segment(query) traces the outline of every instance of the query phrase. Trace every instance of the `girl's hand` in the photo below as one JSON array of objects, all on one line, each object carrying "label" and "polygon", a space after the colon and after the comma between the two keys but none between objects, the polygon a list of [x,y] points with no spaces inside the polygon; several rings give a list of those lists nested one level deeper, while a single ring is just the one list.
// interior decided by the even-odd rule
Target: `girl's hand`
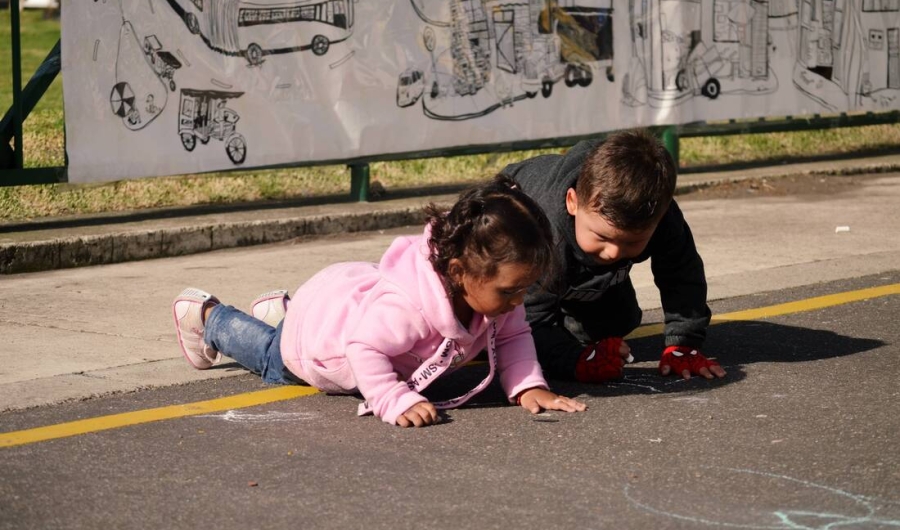
[{"label": "girl's hand", "polygon": [[426,401],[424,402],[419,402],[415,404],[397,418],[397,425],[404,428],[413,426],[416,427],[421,427],[437,423],[438,417],[438,412],[434,405]]},{"label": "girl's hand", "polygon": [[543,410],[558,410],[568,412],[579,412],[583,411],[587,408],[585,404],[576,400],[564,396],[560,396],[548,390],[537,388],[534,388],[523,391],[518,397],[518,401],[521,406],[534,414],[540,413]]}]

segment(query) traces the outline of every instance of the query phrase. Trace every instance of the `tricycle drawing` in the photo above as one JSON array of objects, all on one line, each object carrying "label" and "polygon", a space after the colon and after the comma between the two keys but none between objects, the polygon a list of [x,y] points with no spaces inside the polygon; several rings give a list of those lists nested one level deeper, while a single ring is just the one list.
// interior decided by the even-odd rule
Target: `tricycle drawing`
[{"label": "tricycle drawing", "polygon": [[174,71],[181,68],[182,64],[174,55],[167,51],[163,50],[160,42],[155,35],[150,35],[144,38],[143,46],[143,50],[150,62],[152,68],[158,77],[163,80],[167,79],[170,90],[174,92],[176,88],[174,80]]},{"label": "tricycle drawing", "polygon": [[236,112],[226,106],[226,101],[241,96],[244,92],[234,92],[210,90],[181,89],[178,131],[184,148],[189,152],[194,150],[198,139],[203,144],[207,144],[212,137],[224,142],[227,155],[233,163],[240,164],[246,159],[246,142],[244,137],[235,131],[237,122],[240,118]]}]

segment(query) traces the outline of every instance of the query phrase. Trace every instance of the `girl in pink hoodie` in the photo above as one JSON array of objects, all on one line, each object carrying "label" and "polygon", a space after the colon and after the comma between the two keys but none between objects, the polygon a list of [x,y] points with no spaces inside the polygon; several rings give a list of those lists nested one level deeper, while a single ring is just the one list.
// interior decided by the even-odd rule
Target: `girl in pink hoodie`
[{"label": "girl in pink hoodie", "polygon": [[[535,413],[543,410],[584,411],[584,403],[552,393],[542,375],[522,303],[528,286],[550,276],[554,262],[551,228],[542,210],[508,178],[498,177],[489,183],[464,193],[448,213],[429,205],[427,224],[422,235],[396,238],[378,264],[361,262],[339,263],[325,268],[297,289],[282,321],[274,327],[218,301],[210,294],[190,287],[175,299],[173,309],[178,339],[186,359],[197,369],[207,369],[227,355],[271,384],[306,383],[329,393],[362,393],[359,415],[372,413],[387,423],[417,427],[436,423],[439,409],[458,407],[487,386],[496,373],[509,400]],[[475,358],[483,350],[487,350],[490,373],[478,385],[455,399],[432,403],[420,393],[436,379]]]}]

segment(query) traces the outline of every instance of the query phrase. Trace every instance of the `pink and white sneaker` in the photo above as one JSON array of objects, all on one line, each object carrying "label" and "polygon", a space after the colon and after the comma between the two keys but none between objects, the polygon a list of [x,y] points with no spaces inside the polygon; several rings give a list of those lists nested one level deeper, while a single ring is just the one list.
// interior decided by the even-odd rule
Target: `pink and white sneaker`
[{"label": "pink and white sneaker", "polygon": [[259,295],[251,304],[251,315],[255,318],[264,322],[272,327],[276,327],[284,318],[290,299],[287,290],[275,290]]},{"label": "pink and white sneaker", "polygon": [[177,296],[173,304],[173,311],[178,341],[184,356],[191,365],[200,370],[207,369],[221,361],[222,355],[204,342],[205,323],[203,319],[203,312],[208,305],[220,303],[217,299],[210,294],[195,288],[187,288],[181,294]]}]

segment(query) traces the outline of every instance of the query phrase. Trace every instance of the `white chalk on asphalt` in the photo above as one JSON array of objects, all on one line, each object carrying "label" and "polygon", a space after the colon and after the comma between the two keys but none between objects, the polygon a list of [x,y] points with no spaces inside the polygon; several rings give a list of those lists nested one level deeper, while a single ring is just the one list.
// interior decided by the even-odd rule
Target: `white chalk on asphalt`
[{"label": "white chalk on asphalt", "polygon": [[848,226],[837,226],[835,229],[835,233],[848,232],[850,231],[850,227]]}]

